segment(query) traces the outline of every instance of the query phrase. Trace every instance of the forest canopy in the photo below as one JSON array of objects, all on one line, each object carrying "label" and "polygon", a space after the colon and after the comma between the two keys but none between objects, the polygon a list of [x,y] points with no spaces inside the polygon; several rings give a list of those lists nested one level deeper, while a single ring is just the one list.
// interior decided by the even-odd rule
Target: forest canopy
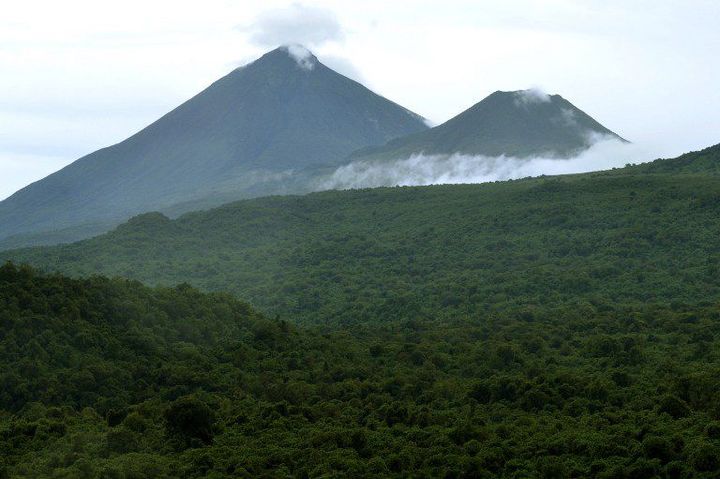
[{"label": "forest canopy", "polygon": [[156,212],[136,217],[109,234],[70,245],[2,252],[0,287],[0,478],[444,477],[449,478],[711,478],[720,476],[720,300],[720,222],[720,180],[710,175],[649,173],[631,168],[626,171],[489,184],[335,192],[244,201],[172,220]]},{"label": "forest canopy", "polygon": [[0,252],[0,258],[29,263],[44,270],[79,276],[98,274],[128,277],[153,285],[171,286],[185,282],[207,291],[229,291],[266,313],[296,323],[335,329],[357,324],[381,324],[395,320],[447,319],[522,308],[588,304],[599,308],[621,304],[702,304],[720,297],[720,222],[720,179],[710,175],[628,175],[615,172],[533,179],[490,184],[395,188],[320,193],[299,197],[274,197],[233,203],[217,209],[189,214],[172,221],[157,212],[139,216],[106,235],[69,245]]},{"label": "forest canopy", "polygon": [[720,469],[720,412],[716,399],[720,392],[719,311],[718,305],[699,307],[548,307],[467,317],[444,323],[418,320],[332,333],[318,333],[265,317],[228,295],[201,293],[191,287],[150,289],[134,281],[97,277],[77,280],[7,264],[0,269],[0,364],[0,442],[3,477],[317,477],[325,475],[340,477],[715,477]]}]

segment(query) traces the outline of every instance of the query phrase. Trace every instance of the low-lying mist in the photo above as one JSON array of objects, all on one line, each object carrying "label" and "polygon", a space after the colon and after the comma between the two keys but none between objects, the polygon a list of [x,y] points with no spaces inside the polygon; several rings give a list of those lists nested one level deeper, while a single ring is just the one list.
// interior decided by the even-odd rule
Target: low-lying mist
[{"label": "low-lying mist", "polygon": [[519,158],[508,156],[491,157],[459,154],[445,155],[436,155],[414,154],[407,158],[381,162],[357,161],[340,167],[322,183],[321,189],[343,189],[388,186],[414,186],[436,184],[478,183],[545,175],[553,175],[588,172],[622,167],[629,163],[642,163],[656,158],[652,153],[636,145],[607,136],[594,139],[591,147],[573,158],[565,159],[554,158],[550,155],[530,158]]}]

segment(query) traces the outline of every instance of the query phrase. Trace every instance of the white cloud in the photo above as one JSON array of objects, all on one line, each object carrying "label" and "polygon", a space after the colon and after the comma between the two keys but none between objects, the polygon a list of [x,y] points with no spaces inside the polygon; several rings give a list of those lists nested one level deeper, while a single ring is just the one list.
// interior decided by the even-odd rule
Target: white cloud
[{"label": "white cloud", "polygon": [[639,163],[656,159],[656,154],[639,146],[625,143],[610,137],[604,137],[599,139],[587,150],[576,157],[569,159],[562,159],[543,157],[527,158],[516,158],[508,156],[493,157],[458,154],[448,155],[434,155],[414,154],[407,158],[384,162],[371,162],[359,161],[340,167],[328,178],[319,185],[319,189],[342,189],[387,186],[411,186],[437,184],[479,183],[544,175],[555,175],[603,170],[624,166],[628,163]]},{"label": "white cloud", "polygon": [[349,78],[362,83],[366,80],[349,59],[337,53],[326,53],[327,48],[344,44],[346,37],[345,30],[333,10],[317,6],[311,6],[296,2],[286,6],[262,11],[250,24],[238,26],[238,30],[247,34],[249,42],[264,49],[268,49],[287,44],[290,53],[300,66],[308,70],[314,68],[314,63],[308,60],[313,55],[307,48],[324,53],[319,55],[323,64]]},{"label": "white cloud", "polygon": [[300,67],[306,70],[312,70],[315,65],[315,61],[312,53],[308,49],[301,45],[297,44],[291,44],[286,46],[288,53],[297,63]]},{"label": "white cloud", "polygon": [[319,7],[304,5],[300,3],[294,3],[286,7],[270,9],[259,14],[253,23],[248,26],[239,26],[240,30],[249,33],[249,42],[264,48],[272,48],[280,45],[293,44],[299,44],[314,48],[319,47],[329,42],[344,40],[344,32],[335,14],[332,10]]},{"label": "white cloud", "polygon": [[528,105],[540,103],[546,103],[551,101],[550,95],[546,93],[541,89],[537,87],[535,87],[528,89],[515,92],[515,104],[519,106],[522,105]]}]

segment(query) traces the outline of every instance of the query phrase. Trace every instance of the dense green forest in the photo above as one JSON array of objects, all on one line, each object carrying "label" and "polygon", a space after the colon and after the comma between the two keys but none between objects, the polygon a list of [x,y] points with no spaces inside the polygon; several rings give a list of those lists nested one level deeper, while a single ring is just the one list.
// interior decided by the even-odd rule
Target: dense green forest
[{"label": "dense green forest", "polygon": [[720,179],[711,168],[720,162],[718,147],[678,158],[607,172],[486,184],[362,190],[248,200],[171,220],[156,212],[139,216],[108,234],[70,245],[0,252],[0,273],[0,478],[444,477],[449,478],[720,478]]},{"label": "dense green forest", "polygon": [[29,263],[43,269],[78,276],[100,273],[137,279],[149,284],[171,286],[185,281],[204,290],[233,292],[265,313],[302,324],[324,325],[331,329],[359,323],[382,323],[393,320],[450,318],[525,307],[545,307],[558,304],[585,305],[703,304],[720,298],[720,179],[714,176],[599,173],[486,184],[380,189],[320,193],[297,197],[274,197],[239,202],[205,212],[192,213],[171,221],[157,212],[139,216],[106,235],[69,245],[2,252],[0,259]]},{"label": "dense green forest", "polygon": [[720,474],[720,354],[720,310],[717,305],[686,307],[559,306],[459,317],[445,323],[417,320],[333,333],[318,333],[265,317],[226,294],[202,294],[188,285],[154,290],[132,281],[97,277],[75,280],[8,264],[0,269],[0,385],[0,477],[38,478],[301,477],[488,477],[711,478]]}]

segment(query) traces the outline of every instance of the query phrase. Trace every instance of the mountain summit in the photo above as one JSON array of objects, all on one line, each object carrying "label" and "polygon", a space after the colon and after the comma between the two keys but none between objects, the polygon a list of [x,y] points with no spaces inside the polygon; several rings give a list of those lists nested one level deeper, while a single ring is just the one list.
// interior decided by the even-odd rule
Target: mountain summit
[{"label": "mountain summit", "polygon": [[186,210],[198,201],[213,195],[229,199],[267,194],[261,185],[291,176],[292,172],[317,165],[336,164],[356,149],[383,144],[393,138],[428,129],[422,117],[372,92],[360,84],[341,75],[325,66],[308,50],[298,45],[276,48],[250,64],[236,69],[141,131],[120,143],[87,155],[59,171],[21,190],[0,203],[0,238],[66,229],[65,240],[103,231],[137,213],[166,209],[181,202]]},{"label": "mountain summit", "polygon": [[538,156],[569,158],[590,147],[597,139],[605,137],[626,141],[599,123],[559,95],[548,95],[540,91],[532,89],[509,92],[497,91],[457,116],[434,128],[394,140],[381,147],[370,147],[352,154],[353,159],[394,159],[408,156],[415,153],[434,154],[449,154],[458,153],[474,155],[527,157]]}]

